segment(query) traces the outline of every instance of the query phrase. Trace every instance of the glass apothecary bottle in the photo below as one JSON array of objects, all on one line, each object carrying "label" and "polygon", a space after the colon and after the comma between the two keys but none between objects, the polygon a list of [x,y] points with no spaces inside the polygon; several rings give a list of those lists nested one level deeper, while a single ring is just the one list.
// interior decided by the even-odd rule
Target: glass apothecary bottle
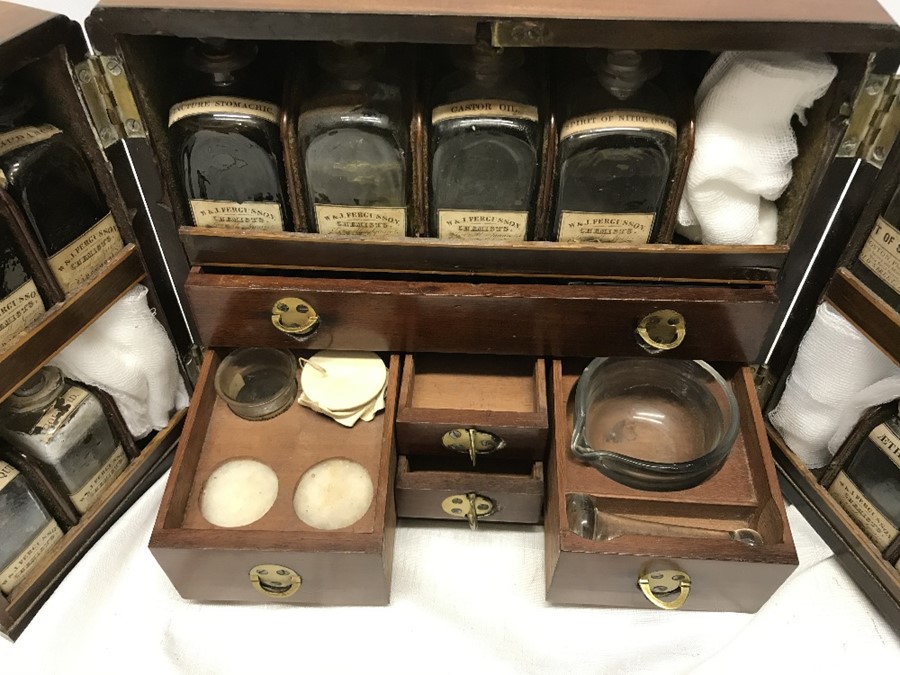
[{"label": "glass apothecary bottle", "polygon": [[85,513],[124,470],[129,461],[120,442],[115,436],[99,400],[87,390],[64,379],[60,369],[47,365],[8,398],[3,406],[0,433],[10,444],[42,463],[67,493],[78,513]]},{"label": "glass apothecary bottle", "polygon": [[435,89],[431,119],[429,184],[431,213],[429,235],[441,238],[521,241],[533,238],[542,136],[537,104],[538,100],[537,85],[524,69],[524,50],[496,48],[480,41],[474,47],[455,50],[452,60],[457,71],[445,77]]},{"label": "glass apothecary bottle", "polygon": [[660,88],[648,81],[660,70],[654,53],[629,50],[599,50],[587,52],[588,64],[595,73],[591,78],[570,82],[564,93],[557,155],[558,179],[551,240],[587,242],[644,243],[653,241],[658,234],[660,217],[675,154],[677,129],[673,116],[673,106]]},{"label": "glass apothecary bottle", "polygon": [[889,418],[882,414],[871,418],[866,428],[857,429],[853,435],[862,437],[858,445],[842,458],[836,471],[827,488],[830,493],[846,512],[860,527],[883,554],[900,534],[900,416],[897,412],[897,402],[893,402]]},{"label": "glass apothecary bottle", "polygon": [[31,227],[58,283],[66,293],[74,291],[86,281],[124,246],[123,241],[86,158],[60,128],[33,119],[34,101],[29,93],[6,82],[0,82],[0,187],[4,187],[18,203]]},{"label": "glass apothecary bottle", "polygon": [[853,273],[895,310],[900,312],[900,187],[898,187],[891,201],[883,214],[878,218],[857,259],[852,266]]},{"label": "glass apothecary bottle", "polygon": [[35,282],[34,275],[14,233],[14,224],[4,209],[0,206],[0,351],[23,331],[36,322],[46,310],[45,303]]},{"label": "glass apothecary bottle", "polygon": [[169,113],[169,134],[174,157],[195,227],[237,230],[278,231],[291,229],[289,208],[287,204],[280,130],[280,107],[273,102],[278,91],[271,75],[257,67],[258,48],[254,43],[212,39],[193,42],[185,52],[185,62],[188,68],[184,83],[192,97],[173,106]]},{"label": "glass apothecary bottle", "polygon": [[0,460],[0,592],[7,597],[25,577],[63,536],[63,531],[44,505],[23,474],[7,462]]},{"label": "glass apothecary bottle", "polygon": [[354,235],[369,238],[393,238],[408,235],[409,167],[409,114],[404,98],[400,65],[389,58],[385,46],[354,43],[325,43],[316,49],[318,71],[312,94],[302,101],[298,122],[298,130],[306,193],[307,211],[310,229],[325,235]]}]

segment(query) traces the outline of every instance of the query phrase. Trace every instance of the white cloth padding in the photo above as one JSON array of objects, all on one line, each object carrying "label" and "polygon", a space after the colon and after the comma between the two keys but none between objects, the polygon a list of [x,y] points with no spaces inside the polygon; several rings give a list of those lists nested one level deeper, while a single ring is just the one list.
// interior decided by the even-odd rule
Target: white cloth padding
[{"label": "white cloth padding", "polygon": [[147,305],[147,287],[136,285],[71,343],[52,361],[68,378],[98,387],[112,396],[132,435],[138,439],[167,425],[173,412],[188,406],[188,395],[178,367],[175,352],[164,329]]},{"label": "white cloth padding", "polygon": [[777,229],[777,214],[773,220],[774,202],[783,192],[792,177],[791,161],[798,155],[797,142],[790,123],[795,114],[805,123],[804,113],[827,89],[838,70],[824,55],[774,52],[724,52],[717,60],[705,77],[696,95],[696,124],[695,147],[679,212],[678,232],[706,244],[775,244]]},{"label": "white cloth padding", "polygon": [[842,441],[856,423],[865,408],[900,395],[900,369],[857,329],[826,302],[818,307],[813,321],[799,346],[797,355],[780,400],[769,416],[772,423],[799,458],[813,469],[827,464],[836,447],[832,440],[840,432]]}]

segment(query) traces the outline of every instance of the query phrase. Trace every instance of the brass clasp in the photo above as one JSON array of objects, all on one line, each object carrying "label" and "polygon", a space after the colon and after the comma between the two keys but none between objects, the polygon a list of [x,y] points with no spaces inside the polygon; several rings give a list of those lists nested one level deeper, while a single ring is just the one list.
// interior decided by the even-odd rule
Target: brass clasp
[{"label": "brass clasp", "polygon": [[489,454],[505,447],[506,443],[503,439],[491,432],[474,429],[457,428],[447,432],[441,438],[442,445],[447,449],[457,452],[468,454],[474,467],[476,464],[477,455]]},{"label": "brass clasp", "polygon": [[638,325],[636,332],[640,345],[648,352],[652,354],[677,348],[683,341],[686,335],[686,323],[684,317],[676,310],[663,309],[652,312],[643,318]]},{"label": "brass clasp", "polygon": [[495,512],[496,508],[494,502],[489,498],[473,492],[462,494],[453,495],[443,500],[442,507],[444,512],[454,517],[467,519],[472,530],[477,529],[479,518],[484,518]]},{"label": "brass clasp", "polygon": [[263,595],[274,598],[283,598],[290,597],[298,591],[302,583],[301,577],[293,570],[285,566],[274,564],[262,564],[254,566],[250,571],[249,576],[251,584]]},{"label": "brass clasp", "polygon": [[277,330],[296,338],[302,338],[310,335],[319,327],[320,317],[310,304],[300,298],[290,297],[279,299],[272,307],[271,316],[272,323]]}]

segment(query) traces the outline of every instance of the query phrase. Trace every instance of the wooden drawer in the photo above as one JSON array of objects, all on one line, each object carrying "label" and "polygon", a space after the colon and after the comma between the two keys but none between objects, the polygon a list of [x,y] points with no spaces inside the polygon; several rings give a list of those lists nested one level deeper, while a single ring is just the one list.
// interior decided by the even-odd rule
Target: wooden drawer
[{"label": "wooden drawer", "polygon": [[429,458],[406,457],[398,456],[396,492],[398,517],[452,520],[465,522],[468,509],[476,504],[486,504],[483,515],[479,505],[477,522],[541,523],[544,489],[543,463],[539,462],[514,465],[491,465],[490,471],[466,472],[448,470],[438,462],[434,462]]},{"label": "wooden drawer", "polygon": [[[203,345],[232,346],[248,345],[293,348],[389,351],[552,355],[557,356],[644,355],[635,332],[643,318],[659,310],[675,310],[683,316],[686,329],[682,343],[668,353],[677,357],[750,363],[756,360],[778,303],[774,287],[741,288],[698,286],[630,285],[554,285],[519,283],[477,283],[402,281],[221,274],[195,267],[187,281],[187,294]],[[300,297],[319,314],[319,327],[298,344],[297,340],[273,327],[273,306],[285,297]]]},{"label": "wooden drawer", "polygon": [[[682,609],[751,612],[758,610],[792,572],[798,563],[750,371],[747,367],[719,368],[732,385],[741,413],[739,435],[722,470],[695,488],[674,492],[647,492],[623,486],[575,458],[570,451],[574,389],[585,361],[554,361],[552,369],[554,438],[548,468],[548,499],[545,523],[547,600],[555,603],[644,608],[653,606],[638,585],[640,575],[672,570],[691,581]],[[588,494],[600,512],[674,526],[702,527],[728,531],[751,527],[761,535],[763,542],[753,547],[735,540],[665,534],[625,534],[604,540],[585,539],[570,529],[567,513],[567,495]],[[670,602],[678,593],[661,596]]]},{"label": "wooden drawer", "polygon": [[548,431],[546,360],[521,357],[427,354],[406,354],[398,406],[396,430],[398,453],[405,455],[437,455],[457,459],[460,466],[502,459],[528,459],[542,462],[546,455]]},{"label": "wooden drawer", "polygon": [[[393,433],[400,368],[399,356],[390,356],[385,411],[370,422],[346,428],[306,408],[294,405],[277,417],[264,421],[249,421],[236,417],[217,396],[213,386],[215,371],[224,353],[207,352],[149,546],[181,596],[189,599],[243,602],[278,602],[317,605],[383,605],[389,601],[395,521],[393,491],[394,464]],[[293,510],[294,490],[304,473],[319,462],[336,457],[351,459],[364,467],[373,482],[374,496],[366,514],[349,526],[334,530],[317,529],[300,520]],[[255,459],[271,466],[278,478],[278,495],[268,512],[252,524],[232,528],[216,527],[205,520],[200,509],[200,495],[211,472],[229,459]],[[299,576],[299,588],[293,593],[263,594],[251,576],[257,565],[278,565]]]}]

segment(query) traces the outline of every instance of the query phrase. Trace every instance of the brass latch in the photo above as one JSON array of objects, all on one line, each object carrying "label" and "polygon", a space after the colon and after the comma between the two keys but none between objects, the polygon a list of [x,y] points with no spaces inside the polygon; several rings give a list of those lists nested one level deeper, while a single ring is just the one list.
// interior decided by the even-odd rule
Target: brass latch
[{"label": "brass latch", "polygon": [[641,320],[636,330],[639,344],[648,352],[652,354],[677,348],[683,341],[686,335],[686,323],[684,317],[678,312],[674,310],[662,309],[650,313]]},{"label": "brass latch", "polygon": [[489,498],[473,492],[462,494],[453,495],[443,500],[442,510],[450,516],[467,519],[472,530],[477,529],[479,518],[484,518],[494,513],[496,509],[494,502]]},{"label": "brass latch", "polygon": [[279,300],[273,305],[271,315],[272,324],[280,331],[296,338],[309,336],[318,328],[320,320],[319,316],[309,303],[299,298],[291,297],[286,297]]},{"label": "brass latch", "polygon": [[468,454],[474,467],[476,463],[476,459],[479,454],[488,454],[500,450],[506,446],[506,442],[498,436],[490,432],[473,429],[458,428],[445,433],[442,437],[442,445],[447,449],[457,452]]},{"label": "brass latch", "polygon": [[285,566],[274,564],[261,564],[253,567],[249,573],[250,582],[260,593],[268,597],[277,598],[285,598],[294,595],[302,584],[302,579],[295,571]]},{"label": "brass latch", "polygon": [[663,569],[650,571],[645,569],[638,579],[638,586],[650,602],[661,609],[672,610],[680,608],[686,601],[691,589],[691,578],[686,572],[676,569]]}]

